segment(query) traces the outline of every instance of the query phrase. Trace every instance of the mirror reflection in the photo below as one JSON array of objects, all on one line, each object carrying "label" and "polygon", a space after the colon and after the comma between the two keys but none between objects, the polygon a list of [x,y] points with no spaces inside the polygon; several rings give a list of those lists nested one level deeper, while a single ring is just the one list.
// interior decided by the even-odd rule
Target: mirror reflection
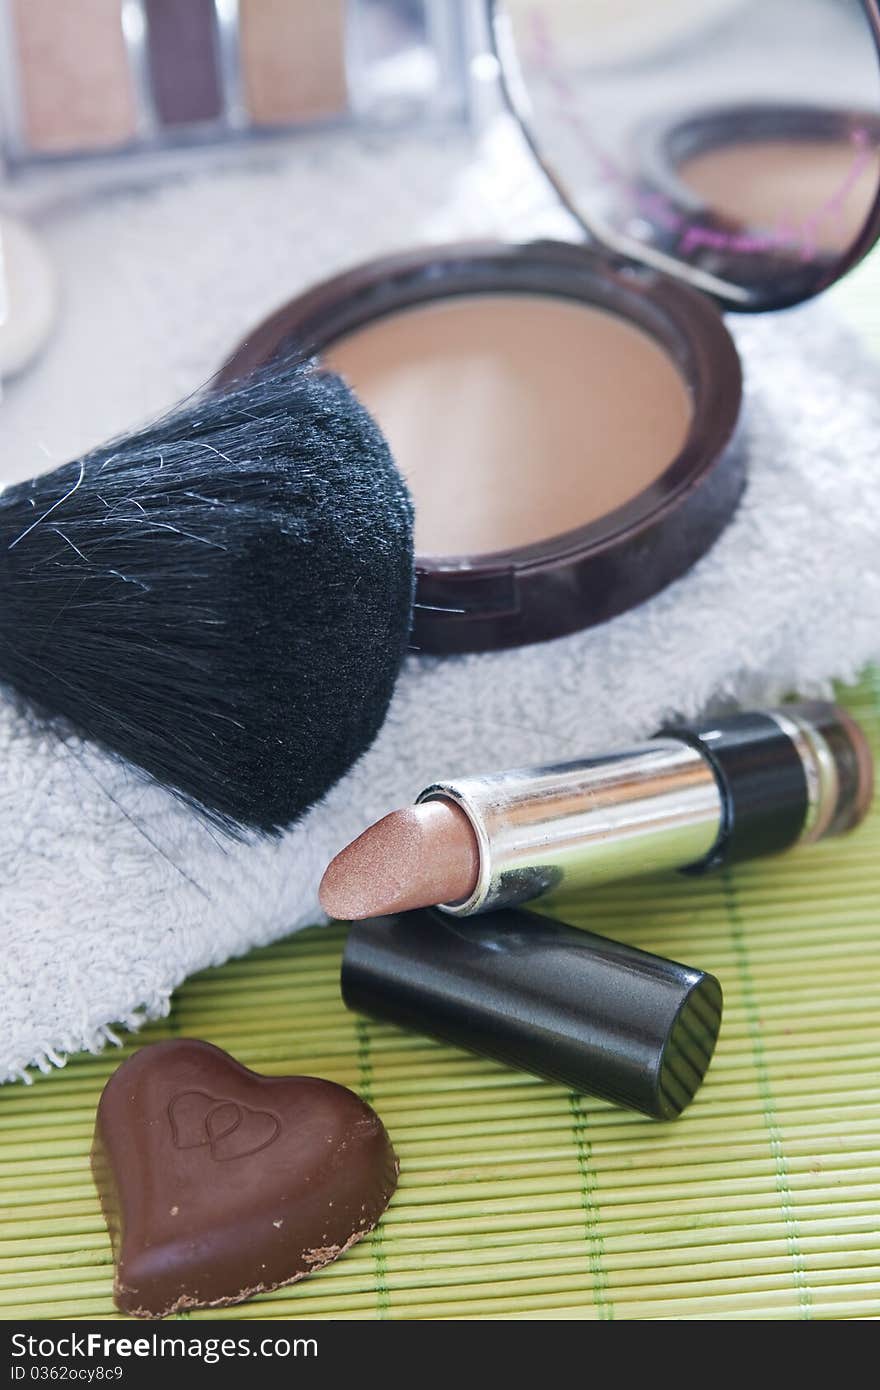
[{"label": "mirror reflection", "polygon": [[508,0],[496,13],[498,41],[513,98],[541,160],[589,230],[606,244],[666,266],[684,263],[695,281],[745,308],[795,302],[828,282],[854,245],[873,210],[880,180],[880,70],[876,38],[865,6],[855,0],[633,0]]}]

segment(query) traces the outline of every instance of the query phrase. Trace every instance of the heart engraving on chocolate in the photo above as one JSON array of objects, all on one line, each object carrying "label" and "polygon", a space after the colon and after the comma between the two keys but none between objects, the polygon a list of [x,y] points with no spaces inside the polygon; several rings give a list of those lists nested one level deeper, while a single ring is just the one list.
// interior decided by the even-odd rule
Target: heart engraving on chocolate
[{"label": "heart engraving on chocolate", "polygon": [[185,1091],[177,1094],[169,1104],[168,1111],[175,1146],[179,1149],[208,1146],[211,1156],[217,1161],[246,1157],[267,1147],[277,1139],[281,1129],[280,1119],[271,1111],[254,1109],[235,1101],[210,1095],[201,1091]]},{"label": "heart engraving on chocolate", "polygon": [[121,1311],[138,1316],[157,1316],[196,1307],[230,1303],[302,1278],[337,1257],[376,1226],[396,1186],[398,1164],[379,1117],[351,1091],[334,1083],[310,1077],[267,1077],[251,1072],[221,1050],[202,1042],[182,1039],[146,1046],[124,1062],[107,1082],[98,1109],[91,1161],[116,1259],[115,1298]]},{"label": "heart engraving on chocolate", "polygon": [[200,1146],[207,1142],[206,1118],[209,1112],[218,1102],[216,1098],[202,1091],[190,1090],[181,1092],[174,1096],[169,1104],[168,1112],[172,1130],[173,1143],[180,1149]]}]

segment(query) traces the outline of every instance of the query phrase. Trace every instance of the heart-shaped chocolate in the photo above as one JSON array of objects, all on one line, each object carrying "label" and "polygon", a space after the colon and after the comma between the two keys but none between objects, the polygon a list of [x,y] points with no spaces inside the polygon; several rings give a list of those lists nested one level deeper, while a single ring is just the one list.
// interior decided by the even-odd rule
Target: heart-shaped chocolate
[{"label": "heart-shaped chocolate", "polygon": [[340,1255],[376,1225],[396,1186],[398,1165],[382,1123],[373,1110],[348,1089],[317,1077],[261,1077],[209,1043],[183,1039],[147,1045],[122,1064],[107,1083],[98,1107],[91,1161],[116,1259],[115,1299],[121,1311],[138,1316],[159,1316],[189,1308],[227,1304],[302,1278]]}]

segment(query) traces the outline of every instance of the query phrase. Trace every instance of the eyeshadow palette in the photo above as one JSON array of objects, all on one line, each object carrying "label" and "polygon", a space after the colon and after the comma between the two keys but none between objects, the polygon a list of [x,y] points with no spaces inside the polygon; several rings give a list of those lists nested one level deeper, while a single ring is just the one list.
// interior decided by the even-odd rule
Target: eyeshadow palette
[{"label": "eyeshadow palette", "polygon": [[3,156],[7,171],[73,157],[124,154],[190,143],[194,145],[317,122],[342,122],[352,117],[394,124],[417,115],[449,115],[461,109],[466,89],[455,7],[438,0],[253,0],[64,0],[0,0],[0,92]]}]

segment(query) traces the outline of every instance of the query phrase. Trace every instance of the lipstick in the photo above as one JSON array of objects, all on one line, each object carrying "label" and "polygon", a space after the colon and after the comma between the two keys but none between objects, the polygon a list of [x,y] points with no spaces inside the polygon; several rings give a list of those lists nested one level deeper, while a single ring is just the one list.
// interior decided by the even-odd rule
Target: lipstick
[{"label": "lipstick", "polygon": [[863,730],[836,705],[817,700],[668,728],[644,744],[569,762],[436,782],[421,792],[414,806],[392,813],[366,831],[330,863],[320,887],[321,902],[328,914],[353,921],[437,905],[446,914],[464,917],[668,868],[696,873],[844,833],[864,819],[873,793],[872,755]]}]

